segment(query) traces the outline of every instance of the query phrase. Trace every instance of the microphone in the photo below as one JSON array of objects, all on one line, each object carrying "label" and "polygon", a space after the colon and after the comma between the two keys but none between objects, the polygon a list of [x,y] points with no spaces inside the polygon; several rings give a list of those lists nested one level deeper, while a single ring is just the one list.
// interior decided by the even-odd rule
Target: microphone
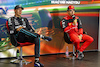
[{"label": "microphone", "polygon": [[75,20],[75,15],[72,15],[73,20]]},{"label": "microphone", "polygon": [[73,20],[73,24],[76,25],[77,25],[77,19],[75,19],[75,15],[72,15]]}]

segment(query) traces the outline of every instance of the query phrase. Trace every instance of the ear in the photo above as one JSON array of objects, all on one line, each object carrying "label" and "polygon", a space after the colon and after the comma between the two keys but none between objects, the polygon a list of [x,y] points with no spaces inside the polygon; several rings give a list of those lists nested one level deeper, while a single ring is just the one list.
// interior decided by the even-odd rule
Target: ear
[{"label": "ear", "polygon": [[16,12],[15,8],[14,11],[15,12]]}]

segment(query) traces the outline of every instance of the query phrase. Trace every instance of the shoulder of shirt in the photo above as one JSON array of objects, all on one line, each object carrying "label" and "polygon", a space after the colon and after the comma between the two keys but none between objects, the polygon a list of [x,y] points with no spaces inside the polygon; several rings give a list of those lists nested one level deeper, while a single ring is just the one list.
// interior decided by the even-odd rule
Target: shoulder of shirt
[{"label": "shoulder of shirt", "polygon": [[29,20],[25,17],[21,17],[22,19],[27,20]]},{"label": "shoulder of shirt", "polygon": [[27,19],[26,17],[22,17],[20,18]]},{"label": "shoulder of shirt", "polygon": [[76,16],[75,19],[79,19],[80,18]]},{"label": "shoulder of shirt", "polygon": [[68,16],[64,16],[66,17],[63,17],[63,19],[68,20]]},{"label": "shoulder of shirt", "polygon": [[11,19],[15,17],[13,16],[14,17],[10,17],[7,19]]},{"label": "shoulder of shirt", "polygon": [[14,17],[13,15],[13,17],[9,17],[7,20],[7,21],[11,21]]}]

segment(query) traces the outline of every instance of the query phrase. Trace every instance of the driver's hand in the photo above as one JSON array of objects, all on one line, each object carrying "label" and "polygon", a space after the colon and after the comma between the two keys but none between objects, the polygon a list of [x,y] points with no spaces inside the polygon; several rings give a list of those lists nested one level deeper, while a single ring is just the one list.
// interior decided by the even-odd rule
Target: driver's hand
[{"label": "driver's hand", "polygon": [[78,37],[80,40],[81,41],[82,40],[82,36],[80,34]]},{"label": "driver's hand", "polygon": [[19,31],[23,28],[25,27],[20,26],[22,27],[17,28],[16,31]]},{"label": "driver's hand", "polygon": [[77,25],[77,20],[76,18],[73,22],[74,25]]}]

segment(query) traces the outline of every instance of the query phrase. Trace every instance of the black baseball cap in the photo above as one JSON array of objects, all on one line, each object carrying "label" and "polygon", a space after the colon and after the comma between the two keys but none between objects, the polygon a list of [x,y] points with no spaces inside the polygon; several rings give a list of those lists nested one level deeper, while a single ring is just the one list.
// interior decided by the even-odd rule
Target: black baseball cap
[{"label": "black baseball cap", "polygon": [[22,8],[23,11],[24,9],[22,6],[18,5],[16,5],[14,9],[17,10],[15,9]]}]

